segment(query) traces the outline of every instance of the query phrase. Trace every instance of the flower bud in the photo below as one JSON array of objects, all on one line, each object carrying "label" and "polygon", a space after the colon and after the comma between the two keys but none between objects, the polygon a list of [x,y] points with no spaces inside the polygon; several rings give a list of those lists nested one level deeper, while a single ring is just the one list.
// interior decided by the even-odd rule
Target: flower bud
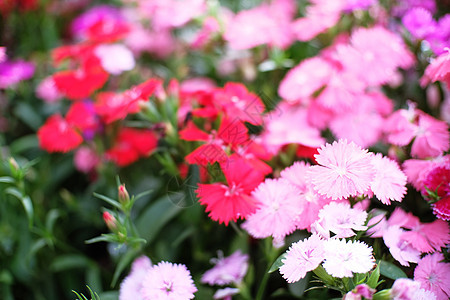
[{"label": "flower bud", "polygon": [[110,213],[106,211],[104,212],[103,213],[103,217],[104,221],[109,229],[112,231],[116,231],[117,230],[117,226],[115,217]]},{"label": "flower bud", "polygon": [[128,204],[130,200],[130,199],[129,195],[126,189],[124,184],[121,184],[118,188],[118,194],[119,202],[124,205]]}]

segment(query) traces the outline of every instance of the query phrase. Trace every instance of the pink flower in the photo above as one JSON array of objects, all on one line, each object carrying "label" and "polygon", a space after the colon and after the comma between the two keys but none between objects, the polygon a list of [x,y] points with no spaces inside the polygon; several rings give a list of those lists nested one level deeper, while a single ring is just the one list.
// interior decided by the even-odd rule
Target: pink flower
[{"label": "pink flower", "polygon": [[123,45],[119,44],[103,44],[96,47],[94,51],[95,55],[100,59],[101,67],[111,74],[118,75],[124,71],[128,71],[133,69],[135,65],[135,61],[132,52],[127,48]]},{"label": "pink flower", "polygon": [[421,84],[427,83],[430,81],[434,82],[437,81],[441,81],[446,82],[448,87],[450,87],[450,51],[446,51],[435,59],[430,65],[426,68],[424,76],[421,80]]},{"label": "pink flower", "polygon": [[306,239],[292,244],[286,253],[284,258],[282,260],[283,264],[279,270],[283,277],[290,283],[296,282],[305,277],[307,272],[311,271],[317,268],[324,259],[324,245],[325,241],[321,239],[318,235],[313,235]]},{"label": "pink flower", "polygon": [[420,158],[433,157],[440,155],[444,152],[449,150],[450,146],[450,135],[448,129],[449,129],[448,125],[444,122],[436,119],[420,111],[419,110],[418,126],[415,133],[415,139],[412,146],[411,151],[412,155]]},{"label": "pink flower", "polygon": [[313,189],[308,176],[307,175],[310,165],[302,161],[295,163],[281,172],[281,177],[297,188],[302,207],[302,212],[298,220],[297,225],[297,229],[304,229],[311,230],[311,224],[315,222],[318,218],[320,209],[331,201],[331,199],[319,194]]},{"label": "pink flower", "polygon": [[374,267],[375,263],[372,253],[372,248],[360,241],[350,241],[335,239],[330,239],[325,242],[325,259],[323,266],[330,276],[341,278],[346,277],[353,277],[353,273],[365,273],[370,271]]},{"label": "pink flower", "polygon": [[53,103],[58,101],[63,98],[63,96],[57,88],[52,76],[45,78],[44,80],[40,82],[36,89],[36,96],[41,99],[48,103]]},{"label": "pink flower", "polygon": [[330,231],[335,234],[334,238],[346,238],[356,235],[352,230],[362,231],[368,229],[364,224],[367,218],[367,212],[360,210],[351,208],[348,203],[340,203],[332,202],[324,206],[319,213],[319,218],[316,222],[312,224],[312,231],[318,233],[326,238],[330,238]]},{"label": "pink flower", "polygon": [[86,173],[93,171],[100,162],[100,159],[94,150],[88,147],[84,146],[83,146],[76,150],[74,157],[74,162],[75,168],[81,172]]},{"label": "pink flower", "polygon": [[443,220],[445,221],[449,221],[450,219],[450,196],[446,196],[437,202],[433,204],[432,203],[433,212],[438,218]]},{"label": "pink flower", "polygon": [[224,259],[223,255],[217,259],[210,260],[215,263],[214,267],[203,274],[201,281],[203,283],[207,283],[210,285],[225,285],[234,283],[235,284],[240,284],[246,273],[248,268],[248,263],[249,255],[243,254],[238,250],[231,255],[225,258]]},{"label": "pink flower", "polygon": [[388,227],[386,217],[386,212],[375,209],[371,211],[369,215],[373,215],[373,217],[369,220],[367,225],[368,227],[366,234],[372,238],[375,238],[382,237],[387,227]]},{"label": "pink flower", "polygon": [[152,266],[151,262],[149,258],[145,256],[141,256],[133,262],[130,274],[123,280],[120,286],[119,296],[119,300],[127,300],[131,299],[136,300],[142,300],[144,299],[141,293],[142,284],[147,272]]},{"label": "pink flower", "polygon": [[366,284],[358,284],[353,290],[348,292],[344,297],[343,300],[355,300],[368,299],[372,299],[373,295],[376,291],[376,290],[371,288]]},{"label": "pink flower", "polygon": [[332,66],[327,61],[320,57],[312,57],[304,60],[297,66],[289,70],[279,85],[278,92],[282,98],[291,103],[305,102],[311,95],[323,86],[327,84],[333,71]]},{"label": "pink flower", "polygon": [[340,140],[331,144],[327,144],[318,149],[319,154],[314,156],[319,164],[311,167],[309,173],[314,187],[320,194],[330,196],[333,200],[355,196],[362,195],[368,192],[374,176],[374,171],[371,162],[371,155],[365,150],[363,150],[352,142],[348,144],[347,140]]},{"label": "pink flower", "polygon": [[302,205],[295,188],[286,181],[279,179],[267,179],[258,186],[252,195],[260,204],[259,208],[254,213],[247,217],[246,223],[241,224],[243,228],[248,231],[250,235],[256,238],[265,238],[271,236],[277,240],[281,240],[287,235],[293,232],[296,228],[296,223],[302,211]]},{"label": "pink flower", "polygon": [[194,294],[197,290],[192,279],[189,271],[184,264],[174,264],[167,262],[160,262],[158,265],[154,266],[146,272],[145,276],[142,282],[142,287],[141,291],[144,300],[186,300],[194,298]]},{"label": "pink flower", "polygon": [[444,260],[444,256],[440,253],[434,253],[426,256],[419,261],[417,266],[414,272],[414,280],[420,282],[422,288],[433,292],[436,296],[437,300],[445,300],[449,299],[450,295],[450,263],[440,262]]},{"label": "pink flower", "polygon": [[405,231],[401,229],[398,225],[394,225],[389,227],[384,233],[383,238],[385,245],[388,247],[391,254],[401,265],[405,266],[409,266],[409,262],[417,263],[420,259],[421,252],[413,247],[409,242],[401,238],[402,235]]},{"label": "pink flower", "polygon": [[35,69],[35,64],[21,60],[15,61],[5,61],[0,63],[0,89],[5,89],[10,87],[20,82],[20,81],[29,79],[33,76]]},{"label": "pink flower", "polygon": [[384,204],[390,205],[390,200],[397,201],[402,201],[403,196],[406,194],[406,183],[407,179],[406,175],[402,172],[396,162],[391,160],[387,157],[383,157],[380,153],[372,156],[372,164],[375,170],[375,175],[374,179],[371,184],[371,189],[380,201]]},{"label": "pink flower", "polygon": [[445,247],[450,241],[450,229],[448,223],[442,220],[436,220],[430,223],[420,224],[411,228],[410,227],[411,231],[407,231],[402,234],[401,238],[406,241],[410,243],[416,249],[423,253],[428,252],[440,251],[441,247]]},{"label": "pink flower", "polygon": [[412,280],[408,278],[400,278],[394,281],[390,294],[393,300],[436,300],[436,296],[433,293],[420,288],[420,283]]},{"label": "pink flower", "polygon": [[[388,82],[391,78],[398,67],[406,68],[411,66],[413,62],[412,55],[407,48],[400,37],[382,27],[379,26],[371,28],[359,28],[352,33],[351,40],[351,46],[342,46],[338,48],[338,56],[345,68],[362,79],[370,86],[376,86]],[[366,70],[372,70],[369,72]]]}]

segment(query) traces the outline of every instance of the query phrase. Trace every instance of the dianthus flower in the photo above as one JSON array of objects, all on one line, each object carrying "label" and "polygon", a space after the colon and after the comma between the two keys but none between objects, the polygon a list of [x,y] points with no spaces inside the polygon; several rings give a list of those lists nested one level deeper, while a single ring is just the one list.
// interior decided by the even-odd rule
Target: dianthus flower
[{"label": "dianthus flower", "polygon": [[406,232],[397,225],[393,225],[386,229],[383,235],[383,239],[385,244],[389,249],[390,252],[394,259],[398,261],[402,266],[409,266],[410,262],[416,263],[420,260],[420,256],[421,252],[412,246],[411,243],[402,238],[402,234]]},{"label": "dianthus flower", "polygon": [[246,222],[242,224],[243,228],[248,231],[250,235],[256,238],[265,238],[271,236],[278,242],[295,230],[297,221],[302,212],[302,206],[301,201],[295,188],[286,181],[281,179],[267,179],[251,194],[255,199],[260,202],[258,209],[252,214],[248,216]]},{"label": "dianthus flower", "polygon": [[436,300],[436,296],[431,292],[420,288],[420,283],[416,281],[412,280],[408,278],[398,278],[394,283],[391,289],[390,294],[393,300]]},{"label": "dianthus flower", "polygon": [[186,266],[181,264],[174,264],[167,262],[160,262],[159,264],[154,266],[147,271],[143,280],[141,292],[144,300],[186,300],[194,298],[194,293],[198,290],[195,286],[190,273]]},{"label": "dianthus flower", "polygon": [[338,278],[349,277],[353,277],[353,273],[365,273],[370,271],[374,267],[375,263],[372,253],[372,248],[360,241],[350,241],[335,239],[330,239],[325,242],[325,259],[323,265],[328,274]]},{"label": "dianthus flower", "polygon": [[324,241],[317,235],[313,235],[308,238],[292,244],[286,253],[284,259],[282,259],[282,265],[279,270],[283,277],[290,283],[296,282],[305,277],[307,272],[311,271],[317,268],[324,259]]},{"label": "dianthus flower", "polygon": [[220,257],[217,259],[210,260],[216,265],[214,267],[203,274],[201,281],[203,283],[207,283],[211,285],[225,285],[233,283],[236,284],[240,284],[246,273],[248,268],[248,263],[249,255],[243,254],[238,250],[231,255],[227,257]]},{"label": "dianthus flower", "polygon": [[129,299],[138,300],[142,300],[144,299],[141,293],[142,285],[147,272],[152,266],[151,262],[149,258],[145,256],[141,256],[134,261],[132,265],[131,271],[127,277],[123,280],[120,286],[119,296],[119,300],[131,300]]},{"label": "dianthus flower", "polygon": [[352,142],[348,144],[347,140],[339,140],[331,144],[327,144],[318,149],[319,154],[314,156],[319,165],[312,166],[309,171],[314,189],[318,191],[321,195],[326,195],[334,200],[354,196],[362,195],[368,192],[374,176],[374,171],[371,162],[371,156],[367,151],[362,149]]},{"label": "dianthus flower", "polygon": [[417,266],[414,272],[414,280],[420,282],[422,288],[432,292],[436,295],[437,300],[446,300],[450,298],[450,263],[441,262],[445,259],[444,258],[443,254],[438,252],[433,254],[425,256],[419,261]]},{"label": "dianthus flower", "polygon": [[76,128],[72,126],[63,118],[59,115],[53,115],[48,119],[42,127],[38,130],[37,135],[39,140],[39,144],[41,148],[49,152],[68,152],[75,149],[83,142],[83,138]]}]

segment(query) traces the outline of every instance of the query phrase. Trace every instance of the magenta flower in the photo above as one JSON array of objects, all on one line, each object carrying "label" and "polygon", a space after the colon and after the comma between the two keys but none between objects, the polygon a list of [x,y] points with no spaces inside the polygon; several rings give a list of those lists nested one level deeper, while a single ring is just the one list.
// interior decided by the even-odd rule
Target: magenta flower
[{"label": "magenta flower", "polygon": [[413,36],[418,39],[424,39],[436,30],[437,24],[433,19],[433,17],[431,13],[425,9],[420,7],[416,7],[411,9],[403,16],[402,21],[404,25]]},{"label": "magenta flower", "polygon": [[335,239],[330,239],[325,242],[325,259],[323,266],[328,273],[334,277],[342,278],[345,277],[352,277],[354,273],[365,273],[370,271],[374,267],[375,263],[372,253],[372,248],[360,241],[350,241]]},{"label": "magenta flower", "polygon": [[438,252],[433,254],[426,256],[419,261],[417,266],[414,272],[414,280],[420,282],[422,288],[433,292],[436,296],[437,300],[446,300],[450,298],[450,263],[441,262],[445,259],[444,258],[443,254]]},{"label": "magenta flower", "polygon": [[144,300],[186,300],[194,298],[194,294],[197,290],[192,279],[189,271],[184,264],[174,264],[167,262],[160,262],[160,263],[148,270],[142,282],[142,287],[141,291]]},{"label": "magenta flower", "polygon": [[319,164],[311,167],[309,173],[314,187],[320,194],[330,196],[333,200],[356,196],[363,195],[369,192],[370,186],[374,176],[374,171],[371,162],[371,156],[366,149],[365,151],[352,142],[348,144],[347,140],[340,140],[331,144],[327,144],[318,149],[319,154],[314,156]]},{"label": "magenta flower", "polygon": [[27,62],[23,60],[17,60],[15,61],[5,61],[0,64],[0,89],[8,88],[17,83],[23,80],[29,79],[33,76],[35,69],[34,63]]},{"label": "magenta flower", "polygon": [[240,284],[246,273],[248,268],[248,261],[249,257],[247,254],[243,254],[238,250],[229,256],[224,258],[223,255],[217,259],[211,261],[216,264],[214,267],[203,274],[201,281],[202,283],[206,283],[210,285],[225,285],[233,283]]},{"label": "magenta flower", "polygon": [[324,259],[324,242],[319,236],[314,234],[307,239],[292,244],[282,260],[283,264],[279,270],[283,277],[290,283],[298,281],[306,276],[306,273],[317,268]]},{"label": "magenta flower", "polygon": [[372,156],[372,164],[375,170],[375,175],[374,179],[371,184],[371,189],[374,193],[377,198],[384,204],[389,205],[391,200],[400,202],[406,193],[406,185],[407,179],[406,175],[402,172],[396,162],[386,157],[384,157],[379,153]]}]

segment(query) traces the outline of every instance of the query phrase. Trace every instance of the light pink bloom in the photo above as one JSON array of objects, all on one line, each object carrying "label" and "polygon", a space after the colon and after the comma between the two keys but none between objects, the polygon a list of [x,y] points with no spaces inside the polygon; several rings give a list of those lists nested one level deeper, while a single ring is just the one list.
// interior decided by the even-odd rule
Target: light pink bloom
[{"label": "light pink bloom", "polygon": [[216,292],[213,296],[213,298],[217,300],[221,299],[226,300],[232,300],[232,296],[238,294],[240,292],[238,288],[232,288],[228,287],[226,288],[220,289],[216,291]]},{"label": "light pink bloom", "polygon": [[261,204],[254,214],[250,215],[242,226],[252,236],[256,238],[265,238],[271,236],[278,240],[282,239],[287,235],[293,232],[296,228],[296,223],[302,211],[302,204],[295,188],[286,181],[281,179],[267,179],[255,189],[251,195]]},{"label": "light pink bloom", "polygon": [[385,231],[388,227],[386,217],[386,212],[375,209],[370,212],[374,215],[371,219],[370,218],[367,225],[368,227],[366,234],[372,238],[377,238],[382,237]]},{"label": "light pink bloom", "polygon": [[374,193],[377,198],[384,204],[389,205],[391,200],[400,202],[406,193],[406,185],[407,179],[406,175],[402,172],[396,162],[386,157],[383,157],[380,153],[376,153],[378,154],[372,156],[372,164],[375,170],[375,175],[374,179],[371,184],[371,189]]},{"label": "light pink bloom", "polygon": [[391,289],[390,296],[391,294],[391,299],[396,300],[436,300],[436,296],[433,293],[420,288],[420,283],[412,280],[408,278],[398,278],[394,283]]},{"label": "light pink bloom", "polygon": [[311,224],[315,222],[318,218],[320,209],[325,205],[331,202],[331,199],[319,194],[313,189],[308,176],[307,175],[310,165],[302,161],[296,162],[291,166],[283,170],[280,174],[281,177],[297,188],[303,209],[301,215],[298,220],[297,225],[297,229],[304,229],[311,230]]},{"label": "light pink bloom", "polygon": [[347,140],[339,140],[331,144],[327,144],[318,149],[319,154],[314,156],[319,165],[311,167],[309,172],[315,190],[322,194],[332,198],[332,200],[362,195],[368,192],[374,176],[374,171],[371,162],[371,156],[367,151],[362,149],[352,142],[348,144]]},{"label": "light pink bloom", "polygon": [[145,276],[142,282],[142,287],[141,291],[144,300],[186,300],[194,298],[194,294],[197,290],[192,279],[189,271],[184,264],[174,264],[167,262],[160,262],[158,265],[154,266],[146,272]]},{"label": "light pink bloom", "polygon": [[374,267],[375,263],[372,253],[372,248],[360,241],[350,241],[335,239],[330,239],[325,242],[325,259],[323,266],[330,276],[341,278],[346,277],[353,277],[353,273],[365,273],[370,271]]},{"label": "light pink bloom", "polygon": [[355,300],[368,299],[372,299],[373,295],[376,291],[375,289],[371,288],[366,284],[358,284],[353,290],[348,292],[343,298],[343,300]]},{"label": "light pink bloom", "polygon": [[5,60],[6,62],[7,56],[6,51],[6,47],[0,47],[0,63],[4,62]]},{"label": "light pink bloom", "polygon": [[385,125],[385,129],[386,137],[389,143],[400,146],[404,146],[410,143],[414,136],[417,126],[413,122],[416,116],[415,108],[410,106],[408,110],[402,109],[395,111],[386,121]]},{"label": "light pink bloom", "polygon": [[214,267],[203,274],[201,281],[203,283],[207,283],[210,285],[225,285],[233,283],[236,284],[240,284],[247,271],[248,267],[248,255],[243,254],[238,250],[231,255],[225,258],[219,254],[219,258],[211,260],[215,265]]},{"label": "light pink bloom", "polygon": [[436,166],[436,162],[432,160],[409,159],[409,160],[404,161],[402,166],[404,172],[407,176],[408,182],[412,184],[416,190],[422,190],[424,186],[423,183],[426,177],[431,170]]},{"label": "light pink bloom", "polygon": [[408,213],[403,210],[399,207],[397,207],[392,213],[388,220],[388,222],[389,226],[396,225],[404,228],[411,229],[416,227],[420,225],[420,221],[418,217],[414,216],[412,213],[408,212]]},{"label": "light pink bloom", "polygon": [[320,136],[320,130],[310,125],[307,120],[308,111],[304,108],[299,106],[291,106],[286,103],[282,103],[272,112],[264,117],[265,129],[262,135],[264,145],[268,148],[273,148],[275,153],[281,146],[293,143],[315,148],[318,147],[324,143],[324,139]]},{"label": "light pink bloom", "polygon": [[440,253],[434,253],[426,256],[419,261],[417,266],[414,272],[414,280],[420,282],[422,288],[433,292],[436,296],[437,300],[446,300],[450,298],[450,263],[441,262],[444,260],[444,256]]},{"label": "light pink bloom", "polygon": [[450,51],[445,51],[433,61],[430,64],[426,69],[423,78],[421,79],[421,83],[424,84],[431,82],[439,81],[446,82],[448,87],[450,87]]},{"label": "light pink bloom", "polygon": [[132,52],[128,48],[123,45],[119,44],[103,44],[96,47],[94,51],[96,55],[100,60],[102,66],[105,70],[111,74],[115,75],[119,75],[124,71],[128,71],[134,68],[135,62]]},{"label": "light pink bloom", "polygon": [[[406,68],[410,67],[413,63],[412,55],[407,48],[400,37],[380,26],[370,28],[359,28],[352,33],[350,46],[344,46],[338,47],[338,55],[340,60],[346,69],[352,72],[363,80],[369,85],[374,86],[388,82],[395,72],[398,67]],[[369,72],[366,70],[372,70]]]},{"label": "light pink bloom", "polygon": [[449,129],[448,125],[444,122],[436,119],[420,111],[419,110],[419,115],[417,127],[415,134],[415,138],[411,150],[411,155],[421,158],[431,157],[435,157],[442,154],[444,152],[449,150],[450,146],[450,138]]},{"label": "light pink bloom", "polygon": [[386,229],[383,236],[384,243],[388,247],[390,252],[394,259],[398,261],[401,265],[405,266],[409,266],[409,262],[417,263],[420,259],[421,252],[416,249],[407,241],[401,238],[402,234],[406,232],[397,225],[393,225]]},{"label": "light pink bloom", "polygon": [[319,57],[314,57],[303,60],[298,66],[291,69],[285,76],[279,85],[278,92],[282,98],[291,103],[305,102],[311,95],[323,86],[327,84],[333,71],[332,66],[325,60]]},{"label": "light pink bloom", "polygon": [[85,146],[78,148],[76,152],[75,151],[74,162],[75,168],[79,171],[84,173],[88,173],[94,170],[100,162],[100,158],[95,151],[95,150],[89,147]]},{"label": "light pink bloom", "polygon": [[142,284],[147,272],[152,266],[151,262],[149,258],[145,256],[141,256],[133,262],[130,274],[123,280],[120,286],[119,296],[119,300],[127,300],[131,299],[136,300],[142,300],[144,299],[141,293]]},{"label": "light pink bloom", "polygon": [[348,203],[340,203],[332,202],[324,206],[319,213],[319,218],[311,227],[313,232],[315,232],[326,238],[330,238],[330,231],[335,234],[334,238],[347,238],[355,235],[353,230],[362,231],[368,229],[364,224],[367,218],[367,212],[357,209],[351,208]]},{"label": "light pink bloom", "polygon": [[36,88],[36,96],[41,99],[48,103],[53,103],[58,101],[63,98],[63,96],[57,88],[52,76],[49,76],[39,83],[39,84]]},{"label": "light pink bloom", "polygon": [[324,259],[324,241],[317,235],[313,235],[308,238],[292,244],[286,253],[284,258],[282,260],[283,264],[279,270],[283,277],[290,283],[296,282],[305,277],[307,272],[311,271],[317,268]]}]

